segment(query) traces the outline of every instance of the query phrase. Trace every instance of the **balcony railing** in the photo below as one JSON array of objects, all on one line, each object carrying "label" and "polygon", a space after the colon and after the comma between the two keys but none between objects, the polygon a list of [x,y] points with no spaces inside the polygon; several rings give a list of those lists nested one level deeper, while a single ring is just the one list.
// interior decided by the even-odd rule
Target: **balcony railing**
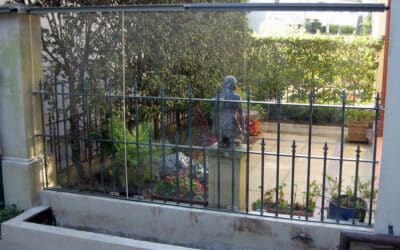
[{"label": "balcony railing", "polygon": [[[310,93],[310,104],[282,103],[279,98],[275,102],[252,101],[250,94],[245,101],[239,101],[244,108],[245,126],[243,145],[234,145],[223,147],[221,135],[211,132],[213,125],[204,115],[206,107],[233,102],[218,98],[208,99],[192,98],[190,91],[187,98],[166,96],[161,88],[161,96],[139,96],[135,91],[121,95],[109,90],[104,94],[87,92],[69,93],[65,92],[66,84],[62,84],[59,91],[38,90],[35,94],[39,95],[43,103],[42,112],[48,119],[43,118],[44,140],[46,188],[141,201],[243,213],[254,215],[278,217],[303,220],[363,225],[372,225],[376,192],[377,142],[377,129],[380,107],[377,95],[375,107],[346,106],[346,94],[342,95],[343,105],[324,105],[314,104]],[[374,118],[366,138],[358,142],[346,142],[345,115],[353,110],[373,112]],[[138,115],[141,102],[151,99],[160,109],[160,115],[151,121],[140,121],[137,116],[130,128],[124,115],[128,107],[116,107],[114,103],[133,103],[131,109]],[[166,123],[166,103],[183,102],[187,108],[184,116],[178,116],[181,125]],[[328,205],[334,201],[339,204],[351,205],[345,222],[339,213],[332,220],[332,211],[327,219]],[[319,124],[312,115],[319,109],[336,114],[339,120],[332,124]],[[286,109],[306,110],[309,118],[307,123],[298,124],[289,116],[284,115]],[[71,117],[71,105],[66,105],[73,97],[78,98],[81,105],[75,120]],[[249,114],[254,104],[274,111],[263,116]],[[43,108],[49,99],[58,100],[57,105],[47,109]],[[261,131],[252,132],[256,123]],[[358,218],[367,211],[365,221]]]},{"label": "balcony railing", "polygon": [[[266,216],[308,221],[368,226],[373,225],[375,204],[378,183],[375,177],[379,163],[378,121],[381,108],[379,95],[372,97],[377,58],[382,43],[369,43],[357,53],[356,45],[365,46],[361,43],[347,44],[347,39],[337,37],[332,40],[316,39],[317,47],[300,40],[254,40],[247,22],[247,11],[343,11],[384,11],[385,6],[380,4],[341,4],[337,5],[311,4],[188,4],[168,6],[97,6],[78,8],[27,8],[31,13],[46,14],[42,19],[42,35],[44,66],[44,82],[34,92],[41,104],[42,133],[37,136],[43,138],[45,188],[138,201],[261,216]],[[221,118],[221,106],[239,107],[234,114],[242,128],[241,138],[225,138],[224,131],[230,129]],[[234,101],[221,98],[220,82],[226,73],[235,75],[242,84],[236,92],[242,99]],[[348,136],[352,129],[347,126],[347,118],[370,117],[368,125],[354,137]],[[347,65],[346,71],[335,70],[340,66]],[[349,95],[340,90],[348,88]]]}]

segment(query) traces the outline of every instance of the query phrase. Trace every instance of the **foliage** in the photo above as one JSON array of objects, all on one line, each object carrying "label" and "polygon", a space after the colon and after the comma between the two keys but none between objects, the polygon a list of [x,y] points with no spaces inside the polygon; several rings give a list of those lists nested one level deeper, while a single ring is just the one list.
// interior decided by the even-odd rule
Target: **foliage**
[{"label": "foliage", "polygon": [[356,28],[354,26],[350,25],[342,25],[332,24],[330,25],[329,26],[329,33],[332,34],[346,34],[348,35],[353,34]]},{"label": "foliage", "polygon": [[12,204],[14,205],[7,206],[3,209],[0,209],[0,223],[1,223],[14,217],[23,212],[23,211],[17,208],[16,205]]},{"label": "foliage", "polygon": [[[330,124],[335,125],[340,124],[341,118],[341,111],[339,108],[317,107],[313,107],[312,119],[313,123],[324,124]],[[309,107],[305,106],[291,105],[282,105],[280,114],[282,122],[287,120],[291,121],[295,120],[297,122],[301,122],[308,123],[310,118],[308,113],[310,112]],[[274,105],[268,106],[268,119],[273,120],[277,119],[278,111],[277,107]]]},{"label": "foliage", "polygon": [[321,21],[317,19],[313,19],[313,20],[307,18],[306,21],[305,28],[308,33],[315,34],[318,32],[320,32],[325,33],[326,27],[323,27]]},{"label": "foliage", "polygon": [[373,122],[375,118],[375,112],[370,111],[372,110],[353,109],[347,109],[345,113],[345,120],[346,124],[359,123],[363,123],[367,124]]},{"label": "foliage", "polygon": [[383,39],[373,39],[369,37],[316,36],[307,36],[305,37],[279,37],[255,38],[249,41],[247,56],[247,82],[251,85],[255,100],[270,100],[275,98],[276,93],[280,93],[281,99],[286,91],[289,102],[308,102],[308,93],[313,92],[315,97],[313,102],[320,103],[341,103],[340,93],[345,90],[358,98],[352,102],[371,102],[374,88],[375,72],[378,66],[378,53],[383,47]]},{"label": "foliage", "polygon": [[372,14],[370,13],[368,13],[367,16],[363,17],[362,18],[360,26],[359,35],[365,35],[363,36],[370,35],[372,32]]},{"label": "foliage", "polygon": [[[317,180],[313,180],[310,184],[309,189],[309,200],[308,204],[309,208],[310,211],[314,211],[316,207],[316,201],[317,197],[321,196],[321,192],[320,187],[316,181]],[[306,191],[304,191],[303,194],[303,204],[306,204]]]},{"label": "foliage", "polygon": [[[143,187],[145,183],[151,181],[152,177],[150,174],[150,164],[155,168],[157,162],[162,156],[162,151],[160,147],[152,147],[151,155],[152,157],[152,162],[150,163],[150,147],[146,145],[139,145],[142,143],[149,143],[150,139],[150,135],[153,131],[153,127],[151,123],[146,123],[140,124],[131,131],[124,124],[122,120],[115,115],[113,119],[112,126],[108,128],[106,137],[115,141],[112,145],[115,156],[115,162],[119,172],[113,174],[119,177],[120,183],[125,183],[125,171],[123,168],[125,165],[125,156],[126,158],[128,181],[128,185],[133,186],[131,185]],[[172,151],[168,148],[164,149],[167,155]],[[109,148],[109,153],[111,152]]]},{"label": "foliage", "polygon": [[[157,180],[156,185],[156,193],[160,196],[164,196],[164,189],[165,191],[165,198],[177,198],[187,200],[193,200],[200,201],[204,199],[205,189],[203,183],[197,178],[189,178],[189,167],[184,165],[179,169],[179,170],[177,175],[169,175],[161,179]],[[190,187],[190,183],[192,183],[192,190]]]},{"label": "foliage", "polygon": [[259,209],[261,209],[262,205],[262,203],[261,199],[258,199],[252,203],[252,207],[253,211],[255,211]]},{"label": "foliage", "polygon": [[[362,205],[360,201],[356,199],[353,189],[350,185],[347,185],[344,190],[344,193],[341,193],[341,201],[340,205],[344,207],[353,208],[354,204],[355,201],[357,206],[355,207],[360,208]],[[370,199],[371,195],[371,181],[362,182],[359,177],[357,180],[357,198],[360,198],[364,200]],[[335,202],[335,204],[338,200],[338,192],[339,182],[337,179],[327,175],[327,179],[330,186],[330,192],[331,200]],[[374,190],[374,199],[376,199],[376,196],[378,192],[378,190]]]},{"label": "foliage", "polygon": [[[310,183],[309,194],[308,207],[308,211],[312,213],[316,207],[316,201],[317,197],[321,196],[321,191],[319,186],[315,179]],[[291,205],[289,201],[285,197],[285,192],[284,188],[287,186],[286,183],[281,183],[278,188],[278,208],[285,211],[289,211]],[[270,189],[266,191],[264,195],[264,199],[265,207],[275,207],[276,201],[275,203],[276,191],[276,187]],[[299,204],[296,200],[297,194],[297,185],[295,185],[294,198],[293,210],[301,210],[306,211],[306,191],[303,192],[303,204]]]}]

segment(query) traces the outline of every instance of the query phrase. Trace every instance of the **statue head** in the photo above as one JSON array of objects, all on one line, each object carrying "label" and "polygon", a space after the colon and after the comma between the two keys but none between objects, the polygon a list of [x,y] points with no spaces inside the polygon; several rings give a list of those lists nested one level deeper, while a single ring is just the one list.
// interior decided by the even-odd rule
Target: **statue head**
[{"label": "statue head", "polygon": [[229,91],[233,92],[237,87],[237,81],[235,77],[233,76],[225,76],[223,80],[223,85],[222,87],[223,91]]}]

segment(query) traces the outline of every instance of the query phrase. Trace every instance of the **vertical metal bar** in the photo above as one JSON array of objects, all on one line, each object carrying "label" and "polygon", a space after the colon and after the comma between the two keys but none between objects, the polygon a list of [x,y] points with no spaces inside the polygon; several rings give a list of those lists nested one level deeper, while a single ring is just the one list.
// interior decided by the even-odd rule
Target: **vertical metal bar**
[{"label": "vertical metal bar", "polygon": [[292,161],[291,178],[291,194],[290,211],[290,216],[291,220],[293,218],[293,214],[294,200],[294,188],[295,182],[294,184],[295,173],[295,169],[296,151],[296,143],[294,139],[291,148],[292,146]]},{"label": "vertical metal bar", "polygon": [[57,136],[56,132],[57,128],[55,124],[53,124],[53,126],[51,128],[51,135],[53,139],[53,141],[52,139],[54,151],[55,163],[55,168],[56,182],[56,186],[60,185],[59,167],[58,154],[57,139],[56,141]]},{"label": "vertical metal bar", "polygon": [[245,134],[246,142],[246,186],[245,197],[246,209],[246,213],[250,212],[249,211],[249,182],[250,182],[249,178],[249,174],[250,170],[249,171],[250,159],[250,144],[249,140],[250,136],[250,90],[248,87],[246,90],[247,104],[246,117],[247,115],[246,124],[246,136]]},{"label": "vertical metal bar", "polygon": [[356,154],[356,163],[355,172],[354,189],[354,196],[350,198],[354,199],[353,202],[353,219],[352,223],[355,224],[356,214],[356,207],[358,199],[357,196],[357,192],[359,176],[359,167],[360,155],[361,151],[360,149],[360,145],[357,145]]},{"label": "vertical metal bar", "polygon": [[151,194],[150,198],[152,202],[154,198],[154,183],[153,168],[153,164],[152,147],[152,142],[153,132],[151,129],[149,132],[149,166],[150,170],[151,186]]},{"label": "vertical metal bar", "polygon": [[234,137],[230,138],[231,146],[231,165],[232,169],[231,176],[231,211],[234,211],[234,204],[235,200],[234,197],[235,191],[234,193],[235,185],[235,152]]},{"label": "vertical metal bar", "polygon": [[112,87],[111,83],[108,83],[109,104],[110,127],[111,135],[111,144],[112,164],[112,190],[115,194],[116,190],[116,165],[115,167],[116,159],[116,154],[114,145],[115,141],[114,129],[113,116],[113,112],[112,93]]},{"label": "vertical metal bar", "polygon": [[321,221],[325,220],[324,219],[324,214],[325,196],[326,178],[327,159],[327,155],[328,149],[327,142],[325,142],[323,149],[323,174],[322,179],[323,177],[322,189],[322,193],[321,200],[322,198],[321,209]]},{"label": "vertical metal bar", "polygon": [[208,206],[207,205],[207,198],[208,200],[207,191],[207,170],[208,169],[207,162],[207,156],[206,145],[207,139],[204,134],[203,137],[203,143],[202,141],[203,147],[203,151],[202,149],[203,157],[203,190],[204,194],[203,195],[204,207]]},{"label": "vertical metal bar", "polygon": [[165,120],[164,122],[165,116],[165,103],[164,88],[162,85],[160,89],[161,97],[161,120],[162,140],[162,166],[163,186],[163,202],[166,203],[166,182],[165,178],[166,172],[166,165],[165,156],[166,158],[165,151]]},{"label": "vertical metal bar", "polygon": [[65,104],[65,82],[62,82],[61,89],[62,92],[61,92],[63,117],[63,121],[64,137],[64,141],[65,159],[67,171],[67,182],[68,188],[71,188],[70,175],[69,156],[68,149],[67,130],[67,116]]},{"label": "vertical metal bar", "polygon": [[219,89],[217,92],[217,103],[216,116],[215,114],[217,125],[217,142],[218,140],[217,147],[217,208],[220,209],[221,193],[221,166],[220,168],[221,163],[220,154],[221,154],[222,134],[222,130],[221,130],[219,114],[220,110],[221,96],[221,92]]},{"label": "vertical metal bar", "polygon": [[91,122],[89,107],[89,97],[88,95],[89,91],[89,87],[88,83],[84,83],[84,89],[85,109],[86,123],[84,124],[85,128],[85,134],[86,132],[85,139],[86,147],[84,148],[88,147],[88,151],[89,159],[88,157],[89,171],[89,191],[92,192],[93,186],[92,187],[93,183],[92,162],[92,148],[90,136]]},{"label": "vertical metal bar", "polygon": [[[345,112],[346,98],[347,96],[345,92],[343,90],[342,95],[342,100],[341,119],[341,140],[340,149],[339,168],[339,173],[338,192],[338,206],[340,206],[341,202],[341,190],[342,182],[343,162],[344,142],[344,136],[345,116]],[[338,212],[337,214],[336,212],[336,221],[339,222]]]},{"label": "vertical metal bar", "polygon": [[[176,176],[176,188],[177,192],[176,193],[176,200],[177,205],[179,204],[180,196],[180,166],[181,168],[179,161],[179,150],[178,146],[179,142],[179,135],[177,131],[175,133],[175,158]],[[190,192],[191,197],[192,196],[192,192]]]},{"label": "vertical metal bar", "polygon": [[75,161],[77,165],[76,167],[77,171],[77,177],[78,187],[78,191],[81,191],[81,175],[80,177],[81,171],[80,154],[80,143],[81,138],[79,136],[79,128],[77,127],[74,132],[75,138],[76,143],[77,141],[77,145],[78,149],[76,150],[78,153],[75,154],[76,159],[75,160],[77,161]]},{"label": "vertical metal bar", "polygon": [[100,190],[101,192],[105,192],[104,185],[104,155],[103,148],[102,135],[102,131],[99,131],[98,133],[99,141],[101,142],[100,145],[100,186],[101,184]]},{"label": "vertical metal bar", "polygon": [[276,96],[277,100],[277,110],[278,108],[277,117],[277,141],[276,170],[276,177],[275,196],[275,217],[278,217],[279,199],[279,185],[280,165],[280,143],[281,117],[281,103],[280,94],[278,91]]},{"label": "vertical metal bar", "polygon": [[57,138],[55,138],[57,141],[56,147],[58,148],[57,153],[56,155],[55,153],[55,157],[58,161],[58,165],[60,168],[61,171],[61,150],[59,150],[60,148],[60,140],[59,133],[60,135],[59,122],[59,112],[58,93],[57,84],[55,84],[55,88],[54,93],[55,91],[54,98],[55,96],[55,100],[56,124],[56,130]]},{"label": "vertical metal bar", "polygon": [[[192,106],[192,87],[193,86],[189,85],[188,92],[189,99],[188,103],[189,117],[189,159],[189,164],[190,170],[189,168],[190,176],[190,192],[192,195],[193,191],[193,187],[192,170],[194,164],[193,163],[193,135],[192,131],[193,127]],[[190,206],[194,205],[193,204],[193,197],[191,196],[190,202]]]},{"label": "vertical metal bar", "polygon": [[261,201],[261,215],[263,215],[264,209],[264,179],[265,161],[265,148],[266,144],[265,142],[265,138],[262,138],[261,145],[261,195],[260,199]]},{"label": "vertical metal bar", "polygon": [[45,187],[48,188],[48,165],[47,161],[46,142],[45,130],[44,111],[44,107],[43,103],[44,101],[43,94],[44,96],[43,89],[43,85],[41,81],[39,81],[40,102],[41,116],[42,130],[42,134],[43,152],[44,166],[45,180],[44,178],[45,183]]},{"label": "vertical metal bar", "polygon": [[373,153],[372,165],[371,186],[370,192],[369,211],[369,216],[368,225],[371,225],[372,221],[372,212],[373,204],[375,193],[374,187],[375,183],[376,160],[377,149],[378,133],[378,128],[379,124],[378,123],[379,119],[380,105],[380,97],[379,93],[377,93],[374,110],[375,110],[374,132]]},{"label": "vertical metal bar", "polygon": [[4,194],[4,188],[3,184],[4,185],[3,179],[2,158],[3,160],[2,155],[1,146],[0,148],[0,209],[3,209],[5,206],[4,201],[5,203]]},{"label": "vertical metal bar", "polygon": [[141,176],[140,161],[140,154],[139,135],[139,116],[138,89],[138,83],[136,80],[134,88],[134,92],[135,112],[135,126],[136,146],[136,156],[137,154],[136,161],[136,165],[137,185],[137,196],[140,201],[140,199],[141,190],[140,183],[142,183],[142,180],[140,180]]},{"label": "vertical metal bar", "polygon": [[311,153],[312,133],[312,128],[313,120],[312,122],[313,114],[313,107],[314,97],[314,93],[311,91],[309,95],[309,119],[308,138],[308,145],[307,164],[307,174],[306,193],[306,212],[305,219],[308,220],[309,214],[308,216],[309,210],[309,199],[310,185],[311,157]]}]

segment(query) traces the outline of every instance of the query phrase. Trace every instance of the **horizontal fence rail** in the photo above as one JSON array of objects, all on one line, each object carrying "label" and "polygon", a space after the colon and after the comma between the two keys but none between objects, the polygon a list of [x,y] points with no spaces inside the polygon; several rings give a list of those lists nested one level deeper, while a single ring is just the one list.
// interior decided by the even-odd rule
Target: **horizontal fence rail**
[{"label": "horizontal fence rail", "polygon": [[390,8],[384,4],[364,3],[355,4],[325,3],[218,3],[209,4],[195,3],[191,4],[163,5],[136,5],[102,6],[59,7],[55,8],[43,8],[15,5],[4,6],[0,7],[0,14],[17,12],[37,14],[60,13],[101,13],[124,12],[180,12],[184,11],[195,12],[202,12],[241,11],[239,12],[248,11],[320,11],[339,12],[343,11],[350,12],[382,12]]},{"label": "horizontal fence rail", "polygon": [[[380,109],[380,96],[375,97],[375,106],[346,106],[346,94],[342,92],[342,105],[326,105],[314,104],[313,93],[309,94],[309,103],[282,103],[278,94],[275,101],[252,101],[250,91],[246,91],[246,99],[237,101],[223,100],[218,93],[214,99],[192,98],[192,88],[188,88],[188,97],[167,97],[161,87],[159,96],[142,96],[134,90],[132,94],[116,94],[105,85],[105,92],[94,93],[85,85],[82,92],[69,93],[67,83],[62,83],[60,88],[45,91],[43,83],[33,94],[41,99],[43,133],[39,135],[44,141],[46,188],[65,191],[113,197],[139,201],[248,214],[318,222],[369,226],[373,225],[376,194],[375,179],[376,165],[380,163],[377,158],[377,129]],[[206,107],[212,106],[216,117],[221,116],[219,106],[228,105],[241,105],[244,126],[242,143],[225,145],[222,136],[223,127],[220,119],[210,119],[211,114],[206,114]],[[366,141],[352,141],[345,133],[345,115],[352,110],[372,113],[374,117]],[[309,119],[306,124],[288,124],[283,118],[283,109],[291,107],[302,107],[307,109]],[[335,109],[340,118],[336,124],[321,126],[312,118],[316,108]],[[139,114],[142,103],[151,99],[159,109],[158,116],[142,121]],[[250,115],[253,104],[261,105],[264,109],[275,108],[273,115]],[[184,103],[179,115],[167,116],[167,106],[175,102]],[[332,135],[315,134],[317,127],[325,129],[332,128],[337,132]],[[135,116],[130,122],[124,122],[127,110]],[[262,127],[258,134],[252,134],[256,123]],[[342,215],[338,208],[348,206],[347,214]],[[292,127],[295,131],[286,131],[285,127]],[[304,129],[298,132],[301,125]]]}]

